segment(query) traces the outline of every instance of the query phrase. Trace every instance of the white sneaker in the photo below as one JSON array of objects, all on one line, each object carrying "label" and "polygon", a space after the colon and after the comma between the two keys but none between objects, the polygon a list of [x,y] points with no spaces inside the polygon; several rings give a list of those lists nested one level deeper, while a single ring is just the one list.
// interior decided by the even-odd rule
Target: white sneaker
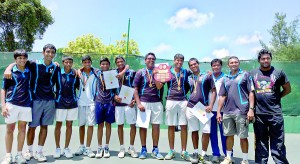
[{"label": "white sneaker", "polygon": [[128,150],[128,154],[133,158],[138,158],[138,153],[136,152],[134,147],[130,148],[129,146]]},{"label": "white sneaker", "polygon": [[95,156],[95,155],[91,149],[92,148],[90,148],[86,149],[86,151],[84,153],[84,155],[88,156],[90,158],[94,158]]},{"label": "white sneaker", "polygon": [[61,157],[62,153],[61,154],[61,149],[60,148],[56,148],[55,154],[52,156],[56,159],[57,159]]},{"label": "white sneaker", "polygon": [[79,146],[78,150],[75,152],[75,156],[79,156],[83,154],[84,154],[84,153],[86,150],[85,146]]},{"label": "white sneaker", "polygon": [[232,164],[233,163],[232,160],[227,157],[223,158],[225,159],[219,164]]},{"label": "white sneaker", "polygon": [[18,155],[18,153],[15,157],[15,162],[18,164],[23,164],[27,163],[26,159],[21,155]]},{"label": "white sneaker", "polygon": [[106,147],[104,149],[104,156],[102,157],[106,158],[109,158],[110,156],[109,149],[110,148]]},{"label": "white sneaker", "polygon": [[123,146],[121,149],[120,147],[120,152],[118,154],[119,159],[120,158],[124,158],[125,154],[125,148]]},{"label": "white sneaker", "polygon": [[6,155],[1,163],[2,164],[11,164],[12,162],[12,155],[10,154],[11,155]]},{"label": "white sneaker", "polygon": [[33,152],[29,150],[27,150],[24,155],[24,157],[27,161],[31,160],[31,159],[33,156]]},{"label": "white sneaker", "polygon": [[38,153],[39,152],[36,152],[34,157],[37,161],[38,159],[38,162],[46,162],[47,160],[46,156],[44,156],[42,152]]},{"label": "white sneaker", "polygon": [[96,158],[102,158],[104,153],[104,149],[102,147],[98,147],[97,151]]},{"label": "white sneaker", "polygon": [[68,158],[73,158],[73,154],[72,154],[70,149],[69,148],[65,148],[63,152],[63,154],[66,158],[70,159]]}]

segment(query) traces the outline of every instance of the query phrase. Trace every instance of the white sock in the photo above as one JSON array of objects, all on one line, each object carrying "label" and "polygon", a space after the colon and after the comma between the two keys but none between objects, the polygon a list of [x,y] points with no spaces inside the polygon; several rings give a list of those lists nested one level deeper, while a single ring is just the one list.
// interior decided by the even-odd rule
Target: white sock
[{"label": "white sock", "polygon": [[89,147],[84,148],[87,150],[88,150],[91,148]]},{"label": "white sock", "polygon": [[248,160],[248,153],[243,153],[243,161],[246,160]]},{"label": "white sock", "polygon": [[226,151],[226,157],[229,159],[231,159],[232,151]]},{"label": "white sock", "polygon": [[85,145],[83,144],[79,145],[82,147],[85,147]]},{"label": "white sock", "polygon": [[42,153],[43,147],[43,146],[38,145],[37,150],[38,153]]},{"label": "white sock", "polygon": [[109,144],[105,144],[105,148],[108,148],[109,146]]},{"label": "white sock", "polygon": [[34,147],[32,145],[28,145],[28,149],[31,153],[33,151],[32,148]]},{"label": "white sock", "polygon": [[131,150],[132,149],[135,147],[132,145],[129,146]]},{"label": "white sock", "polygon": [[98,145],[98,148],[102,148],[102,145]]},{"label": "white sock", "polygon": [[124,145],[120,145],[120,149],[124,149]]},{"label": "white sock", "polygon": [[198,155],[198,149],[194,149],[194,153],[197,153]]},{"label": "white sock", "polygon": [[202,157],[206,155],[206,151],[202,150],[202,155],[201,153]]},{"label": "white sock", "polygon": [[10,153],[6,153],[6,157],[9,157],[13,155]]},{"label": "white sock", "polygon": [[22,155],[22,151],[18,151],[17,154],[18,155]]}]

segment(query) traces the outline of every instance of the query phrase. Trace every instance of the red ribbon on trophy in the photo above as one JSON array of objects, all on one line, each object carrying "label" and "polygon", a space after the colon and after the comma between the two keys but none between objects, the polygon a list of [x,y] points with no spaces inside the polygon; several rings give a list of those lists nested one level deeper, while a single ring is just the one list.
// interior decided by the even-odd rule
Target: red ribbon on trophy
[{"label": "red ribbon on trophy", "polygon": [[161,63],[163,64],[159,64],[157,67],[156,66],[154,70],[156,73],[154,75],[154,79],[157,81],[164,83],[170,81],[172,76],[170,69],[170,68],[172,68],[165,63]]}]

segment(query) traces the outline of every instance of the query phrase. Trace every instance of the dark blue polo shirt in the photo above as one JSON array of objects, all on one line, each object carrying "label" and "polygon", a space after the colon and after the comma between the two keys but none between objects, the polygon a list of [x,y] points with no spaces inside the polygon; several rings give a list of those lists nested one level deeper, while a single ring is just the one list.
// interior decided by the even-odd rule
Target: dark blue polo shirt
[{"label": "dark blue polo shirt", "polygon": [[15,105],[20,106],[27,107],[31,107],[32,105],[32,97],[30,87],[31,78],[31,74],[30,70],[26,67],[24,71],[20,71],[17,67],[16,65],[15,65],[12,70],[12,79],[9,79],[3,78],[3,82],[2,89],[6,90],[6,102],[9,102]]},{"label": "dark blue polo shirt", "polygon": [[205,73],[200,73],[199,76],[197,76],[193,74],[188,77],[189,82],[190,86],[190,94],[191,92],[189,99],[187,106],[187,107],[192,108],[200,101],[204,106],[208,106],[209,100],[209,93],[213,88],[214,90],[215,86],[212,76]]},{"label": "dark blue polo shirt", "polygon": [[111,103],[113,100],[114,95],[115,93],[115,89],[108,89],[108,91],[105,87],[105,83],[104,80],[103,71],[101,70],[95,70],[97,80],[96,83],[96,89],[95,102],[99,102],[103,104],[107,103]]},{"label": "dark blue polo shirt", "polygon": [[149,86],[150,82],[146,69],[144,68],[145,69],[140,69],[136,74],[135,76],[133,85],[134,87],[138,87],[138,92],[140,99],[141,102],[161,102],[160,94],[161,94],[160,90],[156,88],[155,82],[154,81],[154,77],[152,71],[154,70],[149,70],[150,75],[152,78],[151,86]]},{"label": "dark blue polo shirt", "polygon": [[74,72],[72,70],[68,73],[65,72],[64,69],[61,69],[61,79],[60,81],[61,91],[58,97],[56,104],[56,108],[59,109],[70,109],[75,108],[77,107],[76,88],[78,89],[79,87],[79,78],[76,78],[76,76]]},{"label": "dark blue polo shirt", "polygon": [[167,100],[182,101],[187,99],[186,96],[187,93],[189,88],[188,77],[188,76],[192,74],[192,72],[182,68],[181,67],[180,72],[177,73],[177,79],[180,80],[180,88],[178,91],[178,83],[175,75],[176,73],[173,66],[170,70],[172,75],[171,79],[168,83],[167,81],[168,90],[167,95]]},{"label": "dark blue polo shirt", "polygon": [[57,67],[53,62],[49,65],[47,67],[44,63],[44,59],[40,60],[36,61],[38,62],[32,62],[32,61],[28,63],[29,68],[32,73],[32,82],[31,82],[33,93],[33,100],[55,100],[55,93],[54,86],[58,84],[57,89],[59,89],[55,92],[60,92],[60,72],[61,72],[60,67]]},{"label": "dark blue polo shirt", "polygon": [[[133,83],[136,72],[133,70],[130,69],[126,71],[124,75],[124,79],[119,79],[120,88],[117,88],[116,93],[117,94],[119,94],[121,89],[121,86],[124,85],[132,88],[133,87]],[[121,103],[116,102],[116,104],[115,102],[116,106],[127,106],[127,104]],[[119,73],[118,69],[117,71],[116,69],[117,73]]]},{"label": "dark blue polo shirt", "polygon": [[225,76],[223,81],[222,82],[219,93],[219,96],[226,96],[224,107],[221,111],[225,114],[247,114],[247,113],[249,109],[249,93],[253,90],[253,86],[252,79],[249,73],[245,72],[240,69],[238,73],[237,74],[232,76],[230,74]]}]

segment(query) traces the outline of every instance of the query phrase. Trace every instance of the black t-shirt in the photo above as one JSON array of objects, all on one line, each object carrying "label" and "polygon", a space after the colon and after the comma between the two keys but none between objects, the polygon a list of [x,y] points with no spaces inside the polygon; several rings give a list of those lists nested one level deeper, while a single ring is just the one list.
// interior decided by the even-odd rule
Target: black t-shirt
[{"label": "black t-shirt", "polygon": [[289,81],[286,75],[282,70],[276,69],[273,67],[268,71],[263,71],[259,69],[256,69],[251,71],[251,75],[253,78],[254,86],[255,90],[256,104],[256,114],[266,114],[271,115],[278,114],[282,114],[281,103],[281,95],[280,90],[281,86],[288,82],[290,82]]}]

